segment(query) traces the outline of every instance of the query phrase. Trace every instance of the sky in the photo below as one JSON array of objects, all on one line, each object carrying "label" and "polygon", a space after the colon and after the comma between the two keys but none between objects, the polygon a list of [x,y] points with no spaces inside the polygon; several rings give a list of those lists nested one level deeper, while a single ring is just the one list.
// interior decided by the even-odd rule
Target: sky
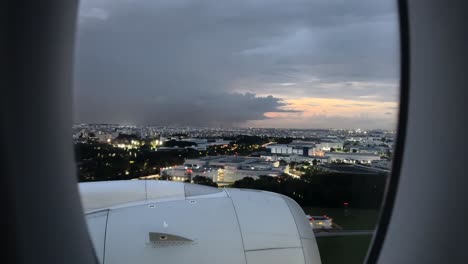
[{"label": "sky", "polygon": [[332,128],[395,129],[397,120],[399,88],[399,58],[398,19],[395,1],[386,0],[134,0],[82,0],[78,17],[74,72],[74,94],[75,122],[80,123],[114,123],[138,125],[162,125],[218,127]]}]

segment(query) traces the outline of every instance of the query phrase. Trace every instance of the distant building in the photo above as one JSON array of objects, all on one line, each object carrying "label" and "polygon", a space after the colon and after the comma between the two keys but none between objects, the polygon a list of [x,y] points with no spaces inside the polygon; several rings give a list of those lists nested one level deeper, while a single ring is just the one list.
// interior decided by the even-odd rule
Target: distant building
[{"label": "distant building", "polygon": [[333,226],[332,219],[326,216],[312,216],[308,215],[306,216],[310,223],[313,229],[329,229],[333,228]]},{"label": "distant building", "polygon": [[[177,166],[167,167],[165,168],[161,168],[161,176],[170,176],[172,181],[181,181],[183,182],[187,180],[191,180],[192,177],[196,176],[191,168],[187,168],[183,165],[179,165]],[[205,175],[200,175],[203,176],[207,176]]]},{"label": "distant building", "polygon": [[294,154],[303,155],[304,153],[304,149],[301,147],[294,146],[283,144],[271,144],[273,145],[269,145],[265,148],[270,149],[270,150],[272,154],[285,154],[289,155],[290,154]]},{"label": "distant building", "polygon": [[268,148],[272,154],[291,155],[297,155],[308,156],[315,155],[314,152],[315,146],[316,146],[314,142],[302,141],[294,141],[288,144],[273,144],[266,146],[267,150]]},{"label": "distant building", "polygon": [[272,144],[265,147],[270,150],[271,154],[289,155],[312,156],[324,156],[327,151],[343,149],[343,141],[335,139],[328,139],[328,141],[324,141],[320,143],[316,143],[308,141],[304,141],[296,140],[288,144]]},{"label": "distant building", "polygon": [[292,155],[288,155],[268,154],[264,154],[259,157],[265,160],[265,161],[278,162],[282,160],[286,162],[307,162],[311,163],[315,160],[319,163],[327,163],[329,162],[329,158],[324,156],[310,156]]},{"label": "distant building", "polygon": [[323,142],[315,145],[315,148],[318,150],[326,151],[330,151],[333,149],[343,149],[343,147],[344,143],[341,141],[336,141],[332,142]]}]

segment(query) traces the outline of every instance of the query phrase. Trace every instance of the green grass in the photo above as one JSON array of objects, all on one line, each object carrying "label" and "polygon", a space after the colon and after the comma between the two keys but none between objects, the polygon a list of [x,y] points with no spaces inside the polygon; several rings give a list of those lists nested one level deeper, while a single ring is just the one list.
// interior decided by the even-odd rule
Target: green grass
[{"label": "green grass", "polygon": [[334,223],[340,225],[343,229],[352,230],[370,230],[375,229],[378,217],[379,211],[377,210],[350,209],[349,208],[346,214],[345,209],[341,208],[326,208],[306,207],[302,207],[305,213],[312,216],[317,215],[326,215],[332,218]]},{"label": "green grass", "polygon": [[355,235],[353,236],[344,236],[324,237],[320,237],[316,238],[321,258],[322,264],[362,264],[366,256],[372,237],[371,235]]}]

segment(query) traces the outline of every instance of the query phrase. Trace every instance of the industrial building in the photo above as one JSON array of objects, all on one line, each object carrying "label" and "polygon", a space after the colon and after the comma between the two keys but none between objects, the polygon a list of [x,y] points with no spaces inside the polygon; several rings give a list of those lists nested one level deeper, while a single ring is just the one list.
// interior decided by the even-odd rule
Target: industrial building
[{"label": "industrial building", "polygon": [[180,181],[186,181],[198,175],[210,178],[220,186],[232,184],[232,183],[245,177],[257,178],[260,176],[269,176],[276,177],[281,175],[285,172],[285,167],[280,167],[278,161],[265,161],[264,159],[252,157],[224,156],[211,156],[198,159],[187,159],[183,165],[161,169],[161,175],[171,176],[173,180]]},{"label": "industrial building", "polygon": [[288,155],[313,156],[324,156],[325,152],[334,150],[339,149],[343,149],[343,141],[339,141],[337,140],[333,141],[329,141],[318,143],[307,141],[302,141],[296,140],[288,144],[272,144],[265,147],[271,151],[269,152],[273,154]]}]

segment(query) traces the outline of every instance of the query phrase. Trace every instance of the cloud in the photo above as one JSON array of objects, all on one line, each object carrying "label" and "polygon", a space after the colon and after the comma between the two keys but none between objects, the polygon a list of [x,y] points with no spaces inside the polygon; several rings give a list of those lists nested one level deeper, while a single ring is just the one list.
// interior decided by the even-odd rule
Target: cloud
[{"label": "cloud", "polygon": [[80,16],[81,20],[91,19],[106,20],[109,18],[109,14],[106,10],[98,8],[89,8],[91,9],[86,9],[81,11]]},{"label": "cloud", "polygon": [[[132,1],[128,0],[83,0],[80,8],[75,71],[75,89],[76,121],[81,122],[125,122],[147,124],[217,125],[222,126],[240,125],[274,118],[269,113],[300,116],[303,110],[291,103],[289,99],[306,97],[337,98],[365,101],[395,102],[397,97],[398,62],[396,9],[393,1],[324,1],[294,0],[290,1],[268,0],[251,1],[187,0]],[[341,123],[330,123],[329,127],[340,127]]]},{"label": "cloud", "polygon": [[372,106],[372,104],[360,103],[355,103],[351,105],[356,106],[367,107]]},{"label": "cloud", "polygon": [[351,108],[351,106],[347,105],[333,105],[333,107],[344,108]]},{"label": "cloud", "polygon": [[[329,115],[321,113],[318,113],[311,116],[298,118],[268,119],[255,122],[258,127],[270,128],[274,127],[285,128],[297,128],[302,129],[307,128],[328,129],[337,127],[329,124],[340,124],[339,128],[350,129],[356,128],[367,129],[385,129],[394,130],[396,127],[393,122],[388,121],[394,118],[390,117],[384,118],[365,114],[359,114],[351,118],[347,116],[335,115]],[[247,122],[245,126],[247,127],[251,126],[254,122]]]}]

